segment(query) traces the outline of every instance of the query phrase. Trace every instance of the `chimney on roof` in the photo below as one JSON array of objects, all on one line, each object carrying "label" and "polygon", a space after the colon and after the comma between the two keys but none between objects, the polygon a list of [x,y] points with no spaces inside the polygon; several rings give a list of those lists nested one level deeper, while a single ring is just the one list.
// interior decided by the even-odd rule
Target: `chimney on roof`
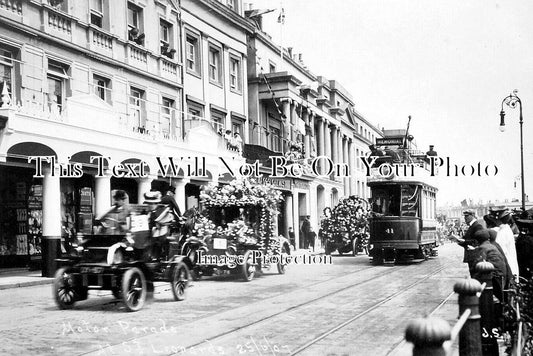
[{"label": "chimney on roof", "polygon": [[302,53],[299,53],[298,56],[298,61],[301,62],[302,62]]},{"label": "chimney on roof", "polygon": [[294,47],[287,47],[287,50],[290,58],[293,58],[293,52],[292,54],[293,48]]}]

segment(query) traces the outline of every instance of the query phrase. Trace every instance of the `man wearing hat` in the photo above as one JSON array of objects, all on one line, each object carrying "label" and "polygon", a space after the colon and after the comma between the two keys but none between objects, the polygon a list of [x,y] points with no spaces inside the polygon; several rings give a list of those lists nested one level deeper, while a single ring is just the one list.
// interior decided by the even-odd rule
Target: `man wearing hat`
[{"label": "man wearing hat", "polygon": [[170,186],[167,191],[165,196],[162,197],[161,202],[163,204],[169,206],[172,212],[175,216],[177,218],[181,217],[182,215],[180,211],[180,209],[175,199],[175,192],[176,188],[174,186]]},{"label": "man wearing hat", "polygon": [[485,229],[482,229],[475,232],[473,237],[479,245],[475,250],[471,261],[469,265],[471,276],[479,280],[480,274],[474,270],[478,262],[484,261],[491,262],[495,269],[493,273],[493,281],[494,295],[502,302],[503,290],[507,283],[507,269],[504,256],[500,253],[495,245],[491,244],[489,230]]},{"label": "man wearing hat", "polygon": [[462,238],[454,235],[451,236],[451,239],[456,241],[458,244],[464,248],[464,255],[463,262],[470,264],[474,256],[474,252],[475,248],[478,244],[476,239],[474,238],[474,234],[478,231],[483,229],[483,227],[476,219],[475,213],[472,209],[468,209],[463,212],[465,223],[469,226]]},{"label": "man wearing hat", "polygon": [[123,190],[115,190],[113,197],[114,202],[111,208],[100,216],[96,218],[96,223],[101,222],[104,227],[109,228],[103,221],[108,217],[112,216],[116,221],[118,232],[125,232],[129,231],[129,223],[128,219],[131,212],[131,209],[128,203],[128,197],[127,193]]},{"label": "man wearing hat", "polygon": [[151,232],[152,246],[150,253],[150,257],[157,259],[161,258],[161,253],[165,254],[166,251],[163,251],[167,244],[166,238],[169,231],[169,225],[173,220],[173,218],[169,207],[161,204],[161,193],[157,191],[144,193],[144,204],[148,204],[149,214],[149,228]]}]

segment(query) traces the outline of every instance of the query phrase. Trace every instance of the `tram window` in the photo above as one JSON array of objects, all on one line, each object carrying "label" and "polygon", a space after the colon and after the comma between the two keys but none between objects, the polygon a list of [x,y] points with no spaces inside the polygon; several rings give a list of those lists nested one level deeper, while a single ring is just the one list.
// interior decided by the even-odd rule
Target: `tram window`
[{"label": "tram window", "polygon": [[376,187],[372,189],[372,209],[374,213],[378,214],[382,214],[388,216],[400,216],[400,204],[401,192],[399,186],[384,186],[380,187]]},{"label": "tram window", "polygon": [[402,185],[402,196],[401,201],[402,205],[401,208],[402,212],[402,216],[418,217],[419,198],[420,196],[419,187],[415,185]]}]

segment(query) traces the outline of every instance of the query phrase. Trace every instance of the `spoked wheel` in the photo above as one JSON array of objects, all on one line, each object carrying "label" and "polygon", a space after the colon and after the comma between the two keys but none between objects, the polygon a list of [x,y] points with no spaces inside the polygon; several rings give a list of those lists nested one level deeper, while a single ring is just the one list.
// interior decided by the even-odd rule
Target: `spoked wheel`
[{"label": "spoked wheel", "polygon": [[143,273],[139,268],[134,267],[127,270],[124,274],[122,282],[122,295],[123,299],[128,311],[138,311],[143,307],[146,300],[147,292],[147,285],[145,277]]},{"label": "spoked wheel", "polygon": [[53,289],[54,298],[56,303],[60,309],[71,309],[76,301],[76,291],[69,268],[60,268],[56,273],[54,278]]},{"label": "spoked wheel", "polygon": [[278,273],[281,274],[285,274],[287,266],[287,256],[290,255],[290,251],[289,247],[285,245],[282,249],[280,258],[281,260],[280,261],[277,265]]},{"label": "spoked wheel", "polygon": [[245,252],[243,260],[244,262],[241,267],[242,275],[244,280],[248,282],[252,280],[254,278],[256,271],[256,264],[253,263],[253,255],[252,250],[249,250]]},{"label": "spoked wheel", "polygon": [[179,262],[173,270],[171,285],[174,298],[177,301],[181,301],[186,299],[186,290],[188,286],[189,282],[190,275],[188,267],[182,262]]}]

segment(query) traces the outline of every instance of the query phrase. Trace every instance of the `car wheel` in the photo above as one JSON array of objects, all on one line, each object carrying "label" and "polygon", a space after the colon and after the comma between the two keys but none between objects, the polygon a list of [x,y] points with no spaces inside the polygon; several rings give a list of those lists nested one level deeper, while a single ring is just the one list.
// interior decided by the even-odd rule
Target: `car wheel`
[{"label": "car wheel", "polygon": [[173,270],[171,285],[172,290],[175,301],[180,301],[185,300],[186,292],[189,282],[190,275],[188,267],[182,262],[179,262]]},{"label": "car wheel", "polygon": [[60,268],[55,274],[53,286],[53,290],[54,298],[56,303],[60,309],[71,309],[76,301],[76,290],[72,278],[71,273],[69,268]]},{"label": "car wheel", "polygon": [[247,250],[244,255],[243,262],[244,260],[244,262],[241,267],[242,276],[244,280],[248,282],[252,280],[254,278],[256,270],[256,266],[253,262],[253,255],[251,250]]},{"label": "car wheel", "polygon": [[122,281],[122,297],[128,311],[138,311],[143,307],[146,300],[147,294],[147,285],[145,277],[142,271],[138,267],[134,267],[129,269],[124,273]]}]

